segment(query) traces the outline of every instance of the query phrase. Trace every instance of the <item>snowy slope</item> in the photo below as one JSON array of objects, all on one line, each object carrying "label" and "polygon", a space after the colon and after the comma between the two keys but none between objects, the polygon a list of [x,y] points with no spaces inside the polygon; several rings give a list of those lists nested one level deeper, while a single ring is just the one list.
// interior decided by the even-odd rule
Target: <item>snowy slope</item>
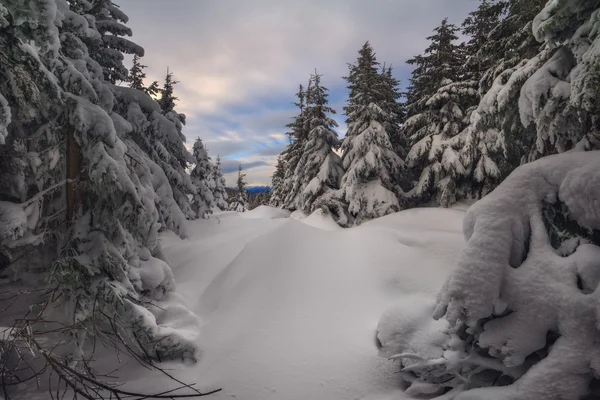
[{"label": "snowy slope", "polygon": [[[200,343],[203,352],[199,364],[178,368],[177,376],[206,390],[222,387],[223,391],[209,398],[254,400],[359,399],[380,400],[409,398],[400,392],[394,364],[378,356],[375,338],[376,323],[384,311],[400,303],[409,308],[417,293],[434,296],[452,267],[463,244],[461,227],[464,211],[437,209],[416,209],[393,214],[352,229],[333,229],[325,216],[313,215],[305,220],[297,218],[283,218],[282,211],[263,207],[252,215],[224,212],[211,219],[189,222],[189,239],[183,242],[173,235],[163,236],[163,249],[174,270],[179,292],[203,321]],[[166,383],[140,370],[127,377],[132,387],[148,392],[164,390]]]}]

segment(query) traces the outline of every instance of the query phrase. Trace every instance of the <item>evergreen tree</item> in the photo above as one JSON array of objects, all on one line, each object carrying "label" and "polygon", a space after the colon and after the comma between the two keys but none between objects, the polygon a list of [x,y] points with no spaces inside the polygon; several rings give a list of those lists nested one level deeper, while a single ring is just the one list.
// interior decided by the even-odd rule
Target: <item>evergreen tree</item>
[{"label": "evergreen tree", "polygon": [[299,209],[308,214],[314,211],[313,204],[317,198],[329,191],[338,189],[343,172],[340,158],[333,150],[339,148],[339,139],[333,129],[338,124],[326,114],[335,114],[335,110],[328,106],[327,89],[320,84],[321,76],[316,73],[311,76],[310,90],[307,94],[306,105],[304,112],[304,131],[309,132],[301,152],[301,156],[293,176],[293,184],[292,193],[298,193],[294,208]]},{"label": "evergreen tree", "polygon": [[240,164],[237,182],[237,191],[235,195],[231,200],[229,207],[229,211],[244,212],[248,211],[248,194],[246,188],[246,183],[244,180],[245,174],[242,173],[242,167]]},{"label": "evergreen tree", "polygon": [[467,42],[463,44],[466,56],[463,80],[467,81],[470,80],[479,82],[482,78],[485,72],[493,65],[497,58],[497,54],[491,50],[489,45],[491,36],[501,21],[501,19],[507,8],[508,4],[506,1],[490,0],[482,0],[477,10],[470,13],[463,23],[461,27],[462,34],[469,38]]},{"label": "evergreen tree", "polygon": [[[175,288],[170,267],[159,258],[160,246],[157,237],[161,218],[169,218],[173,223],[170,227],[184,237],[185,233],[181,211],[174,202],[164,171],[149,159],[129,138],[132,127],[119,112],[112,85],[105,81],[104,72],[86,42],[101,35],[92,23],[89,3],[80,1],[35,0],[24,6],[18,1],[5,1],[0,6],[0,118],[0,219],[3,225],[0,234],[1,271],[44,294],[40,303],[25,311],[37,313],[45,329],[54,333],[50,336],[31,330],[31,340],[46,340],[47,355],[65,360],[65,365],[74,366],[89,356],[85,333],[110,342],[118,335],[146,360],[195,359],[195,346],[175,327],[158,326],[155,309],[149,305],[153,300],[160,300]],[[111,15],[119,13],[112,3],[104,3]],[[34,278],[22,271],[35,271]]]},{"label": "evergreen tree", "polygon": [[127,80],[129,83],[129,87],[138,90],[143,91],[151,96],[155,96],[159,91],[158,81],[153,81],[150,86],[146,87],[144,83],[146,76],[144,69],[148,66],[141,64],[139,55],[135,54],[133,58],[132,68],[129,71],[129,75]]},{"label": "evergreen tree", "polygon": [[272,177],[272,191],[270,197],[270,205],[274,207],[279,207],[283,205],[283,186],[285,175],[285,163],[283,158],[281,154],[277,160],[275,171]]},{"label": "evergreen tree", "polygon": [[342,160],[345,171],[340,188],[341,197],[348,205],[348,211],[358,224],[365,220],[382,216],[400,210],[401,206],[397,196],[402,192],[398,184],[398,179],[404,165],[403,161],[394,151],[389,135],[384,126],[393,118],[385,109],[385,99],[381,91],[382,81],[375,55],[370,45],[367,41],[359,52],[357,63],[349,65],[349,75],[345,78],[349,84],[350,96],[348,103],[344,108],[347,117],[348,133],[341,146],[343,155]]},{"label": "evergreen tree", "polygon": [[409,143],[402,130],[401,126],[405,118],[406,113],[405,104],[399,101],[402,96],[400,89],[400,81],[393,76],[392,67],[385,67],[385,65],[381,68],[382,90],[382,98],[383,96],[382,108],[390,117],[384,121],[384,127],[389,136],[394,149],[403,159],[407,154]]},{"label": "evergreen tree", "polygon": [[113,84],[119,81],[127,81],[128,75],[127,69],[123,64],[124,54],[132,54],[140,57],[144,57],[144,49],[138,45],[122,36],[132,37],[132,33],[131,29],[124,25],[128,22],[129,18],[112,0],[102,0],[84,1],[80,0],[76,2],[87,8],[90,4],[89,14],[95,18],[95,26],[99,34],[101,40],[93,42],[90,49],[92,57],[99,62],[103,69],[105,80]]},{"label": "evergreen tree", "polygon": [[[413,87],[425,89],[411,106],[413,111],[419,111],[406,120],[403,127],[404,134],[410,138],[412,146],[406,160],[408,165],[415,173],[416,183],[411,193],[417,205],[426,204],[433,200],[443,206],[449,206],[462,196],[458,191],[457,181],[463,178],[465,172],[458,153],[461,143],[459,135],[469,123],[471,108],[477,101],[477,82],[472,80],[462,81],[463,76],[464,54],[463,47],[456,44],[458,28],[445,19],[428,39],[432,43],[418,59],[424,66],[412,80]],[[432,95],[426,97],[433,90]]]},{"label": "evergreen tree", "polygon": [[174,110],[175,106],[175,102],[179,99],[174,96],[174,86],[179,82],[173,79],[173,73],[167,69],[167,73],[163,87],[160,92],[161,96],[158,102],[164,114],[166,114]]},{"label": "evergreen tree", "polygon": [[212,187],[214,187],[213,178],[213,167],[201,139],[198,137],[193,147],[193,154],[195,161],[195,165],[190,174],[192,182],[196,190],[193,195],[192,208],[198,217],[206,218],[210,215],[215,204]]},{"label": "evergreen tree", "polygon": [[552,55],[548,50],[539,51],[539,46],[532,32],[532,21],[545,4],[545,0],[509,0],[497,3],[496,8],[486,9],[491,13],[505,14],[487,36],[477,55],[487,69],[483,73],[479,85],[481,100],[477,108],[473,113],[470,124],[464,135],[464,144],[461,150],[461,160],[470,178],[472,195],[480,198],[497,186],[512,170],[525,161],[534,148],[535,138],[535,126],[524,128],[520,121],[519,102],[521,89],[526,80]]},{"label": "evergreen tree", "polygon": [[299,102],[293,103],[298,107],[299,111],[298,115],[292,119],[294,120],[286,126],[289,130],[287,134],[290,140],[290,144],[283,153],[282,156],[285,162],[285,175],[283,181],[282,197],[283,201],[283,207],[287,209],[294,210],[296,209],[298,199],[300,195],[298,187],[294,187],[295,175],[298,164],[302,156],[302,152],[308,136],[305,114],[306,100],[309,94],[311,82],[306,89],[300,84],[299,90],[296,94]]},{"label": "evergreen tree", "polygon": [[214,185],[213,194],[215,206],[224,211],[228,209],[228,195],[226,190],[226,186],[225,179],[221,171],[221,163],[220,158],[221,157],[217,156],[216,163],[213,169],[213,179]]}]

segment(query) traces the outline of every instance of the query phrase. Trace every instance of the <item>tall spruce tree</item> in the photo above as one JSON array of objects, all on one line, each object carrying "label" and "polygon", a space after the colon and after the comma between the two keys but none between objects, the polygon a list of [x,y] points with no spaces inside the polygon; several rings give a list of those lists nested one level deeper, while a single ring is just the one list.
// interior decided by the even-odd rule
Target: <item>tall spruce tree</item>
[{"label": "tall spruce tree", "polygon": [[332,130],[338,124],[326,114],[335,114],[335,110],[328,106],[328,99],[327,88],[321,85],[321,76],[315,71],[310,80],[303,120],[304,124],[303,131],[308,132],[308,135],[301,150],[299,162],[293,175],[293,182],[292,193],[297,193],[294,207],[308,214],[314,211],[314,204],[315,200],[329,191],[338,190],[343,173],[340,157],[333,151],[340,146],[338,135]]},{"label": "tall spruce tree", "polygon": [[129,71],[129,75],[127,81],[129,83],[129,87],[138,90],[143,91],[151,96],[157,95],[160,91],[158,81],[153,81],[149,86],[145,86],[144,82],[146,77],[144,69],[148,67],[140,62],[140,58],[136,53],[133,58],[132,65]]},{"label": "tall spruce tree", "polygon": [[213,195],[216,208],[217,207],[222,211],[228,210],[228,195],[226,190],[226,186],[225,179],[222,173],[221,168],[221,163],[220,156],[217,156],[216,163],[213,169],[213,179],[214,184]]},{"label": "tall spruce tree", "polygon": [[348,211],[358,225],[365,220],[379,217],[400,210],[402,206],[397,196],[403,192],[397,183],[404,165],[403,160],[396,154],[385,127],[394,117],[386,109],[386,99],[382,88],[384,81],[378,69],[379,64],[376,59],[375,53],[367,41],[359,51],[359,55],[355,64],[349,64],[349,75],[344,78],[349,84],[350,96],[347,104],[344,108],[347,118],[348,131],[341,147],[343,155],[342,160],[345,171],[340,188],[342,199],[348,204]]},{"label": "tall spruce tree", "polygon": [[270,197],[270,205],[273,207],[279,207],[283,205],[283,200],[284,196],[283,191],[283,185],[286,171],[285,170],[285,162],[282,155],[280,155],[277,160],[275,171],[272,177],[272,191]]},{"label": "tall spruce tree", "polygon": [[283,207],[292,210],[296,209],[297,200],[300,194],[296,188],[294,188],[295,172],[302,155],[303,148],[308,136],[306,129],[307,125],[305,122],[305,114],[306,100],[310,91],[310,81],[306,90],[301,84],[295,96],[299,99],[295,104],[299,111],[297,115],[293,118],[292,122],[286,125],[288,129],[287,136],[289,137],[290,143],[282,155],[285,163],[285,175],[283,179],[283,188],[281,193],[283,201]]},{"label": "tall spruce tree", "polygon": [[246,183],[244,179],[246,175],[242,173],[242,165],[239,166],[238,178],[236,184],[237,188],[235,196],[231,200],[229,206],[229,210],[239,212],[239,213],[248,211],[249,204],[248,203],[248,194],[246,188]]},{"label": "tall spruce tree", "polygon": [[167,72],[163,86],[164,87],[160,90],[161,96],[158,102],[164,114],[166,114],[174,110],[175,104],[178,99],[174,94],[174,86],[179,82],[174,79],[172,72],[167,68]]},{"label": "tall spruce tree", "polygon": [[207,218],[212,212],[215,202],[212,188],[214,187],[213,178],[213,167],[201,139],[198,137],[193,147],[193,154],[195,161],[195,165],[190,174],[191,179],[195,189],[191,206],[194,211],[199,218]]},{"label": "tall spruce tree", "polygon": [[[79,366],[90,357],[87,337],[97,337],[109,344],[116,337],[121,337],[140,358],[158,360],[195,359],[195,345],[174,326],[158,325],[159,312],[149,304],[164,297],[175,288],[170,267],[159,258],[160,248],[157,238],[161,216],[182,222],[181,211],[177,206],[161,215],[160,207],[174,203],[164,171],[149,159],[145,152],[135,152],[135,143],[128,142],[132,127],[119,112],[112,85],[106,80],[97,55],[86,43],[101,38],[101,33],[95,28],[89,2],[76,1],[36,0],[24,7],[22,2],[6,0],[0,4],[0,113],[0,217],[3,225],[0,234],[1,269],[8,279],[19,280],[42,297],[23,313],[34,315],[51,335],[27,328],[28,320],[21,320],[20,332],[27,332],[29,344],[44,342],[45,356],[62,361],[51,367],[57,372],[67,372],[63,367],[78,368],[84,377],[89,372]],[[111,14],[119,14],[113,4],[104,3]],[[172,226],[181,236],[185,236],[184,227]],[[2,374],[5,379],[5,363],[2,359]]]},{"label": "tall spruce tree", "polygon": [[409,91],[416,95],[410,101],[409,106],[414,113],[403,125],[403,132],[410,140],[412,145],[406,159],[408,165],[415,174],[414,179],[416,183],[410,193],[416,205],[427,204],[433,200],[445,207],[455,202],[461,195],[457,190],[457,183],[465,174],[458,152],[461,142],[458,136],[469,123],[470,109],[476,102],[476,81],[463,81],[464,48],[456,43],[458,28],[444,19],[441,25],[434,30],[434,34],[427,38],[431,43],[422,56],[410,60],[418,64],[420,68],[413,77]]},{"label": "tall spruce tree", "polygon": [[510,0],[497,3],[496,8],[489,8],[486,12],[502,14],[501,19],[491,31],[476,56],[483,60],[487,68],[482,75],[479,86],[481,100],[471,119],[471,123],[464,135],[464,143],[461,153],[461,160],[470,177],[472,196],[481,197],[492,190],[513,170],[535,152],[535,126],[525,128],[520,122],[519,101],[521,89],[526,80],[551,57],[552,52],[547,50],[539,51],[540,46],[533,35],[532,26],[533,20],[545,4],[545,0]]},{"label": "tall spruce tree", "polygon": [[105,80],[113,84],[119,81],[127,81],[128,73],[127,68],[123,65],[124,54],[132,54],[140,57],[144,57],[144,49],[130,40],[123,36],[131,37],[132,33],[131,29],[125,25],[129,19],[127,15],[111,0],[94,0],[92,1],[77,1],[84,6],[91,5],[91,9],[87,10],[88,14],[94,17],[96,30],[100,35],[100,41],[94,41],[90,49],[92,57],[99,62],[103,69]]}]

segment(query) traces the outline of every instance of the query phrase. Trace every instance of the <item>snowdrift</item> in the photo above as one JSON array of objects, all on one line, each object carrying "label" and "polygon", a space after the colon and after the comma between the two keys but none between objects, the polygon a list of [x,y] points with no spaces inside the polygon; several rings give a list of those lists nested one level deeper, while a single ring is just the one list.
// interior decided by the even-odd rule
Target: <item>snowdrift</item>
[{"label": "snowdrift", "polygon": [[[304,219],[278,218],[279,210],[262,207],[249,214],[223,213],[216,218],[190,222],[188,226],[189,239],[183,242],[171,233],[162,237],[162,245],[166,256],[174,270],[179,292],[189,307],[197,313],[203,322],[199,345],[202,350],[199,363],[187,367],[175,366],[177,377],[206,390],[224,388],[211,399],[275,400],[320,399],[333,400],[364,399],[379,400],[408,398],[403,392],[396,373],[398,367],[380,356],[375,336],[378,320],[382,310],[401,306],[409,310],[414,303],[417,311],[433,305],[435,294],[454,266],[463,243],[461,228],[463,212],[454,210],[420,209],[393,214],[352,229],[324,229],[329,221],[322,215],[314,215]],[[127,378],[129,386],[149,392],[161,390],[171,383],[145,371],[133,370]]]}]

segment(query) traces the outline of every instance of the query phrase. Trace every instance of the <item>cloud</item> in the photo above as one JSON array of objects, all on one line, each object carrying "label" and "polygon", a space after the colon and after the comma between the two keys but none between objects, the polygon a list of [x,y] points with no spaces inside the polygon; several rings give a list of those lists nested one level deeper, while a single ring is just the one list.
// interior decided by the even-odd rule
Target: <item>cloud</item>
[{"label": "cloud", "polygon": [[426,38],[445,16],[459,25],[469,12],[477,7],[478,0],[378,0],[374,3],[361,0],[307,0],[294,2],[275,0],[230,0],[208,1],[186,0],[121,0],[122,9],[130,16],[129,25],[134,33],[133,39],[145,48],[144,64],[148,65],[148,80],[163,79],[168,65],[180,82],[176,87],[176,94],[180,99],[177,110],[188,115],[188,124],[184,131],[190,143],[197,137],[202,137],[212,157],[246,160],[259,157],[271,166],[253,167],[252,179],[268,181],[276,155],[286,145],[285,126],[296,111],[292,103],[299,83],[304,83],[316,67],[323,76],[323,84],[330,89],[330,101],[338,112],[339,135],[343,136],[346,130],[342,108],[347,96],[346,83],[340,78],[347,73],[347,63],[356,61],[358,48],[368,39],[373,46],[379,61],[394,65],[396,75],[406,85],[411,71],[404,61],[423,51],[427,44]]},{"label": "cloud", "polygon": [[235,160],[225,159],[221,161],[221,170],[223,174],[228,174],[235,173],[237,178],[237,174],[239,171],[239,167],[241,164],[244,173],[249,170],[253,168],[264,166],[268,166],[268,163],[264,161],[242,162]]}]

